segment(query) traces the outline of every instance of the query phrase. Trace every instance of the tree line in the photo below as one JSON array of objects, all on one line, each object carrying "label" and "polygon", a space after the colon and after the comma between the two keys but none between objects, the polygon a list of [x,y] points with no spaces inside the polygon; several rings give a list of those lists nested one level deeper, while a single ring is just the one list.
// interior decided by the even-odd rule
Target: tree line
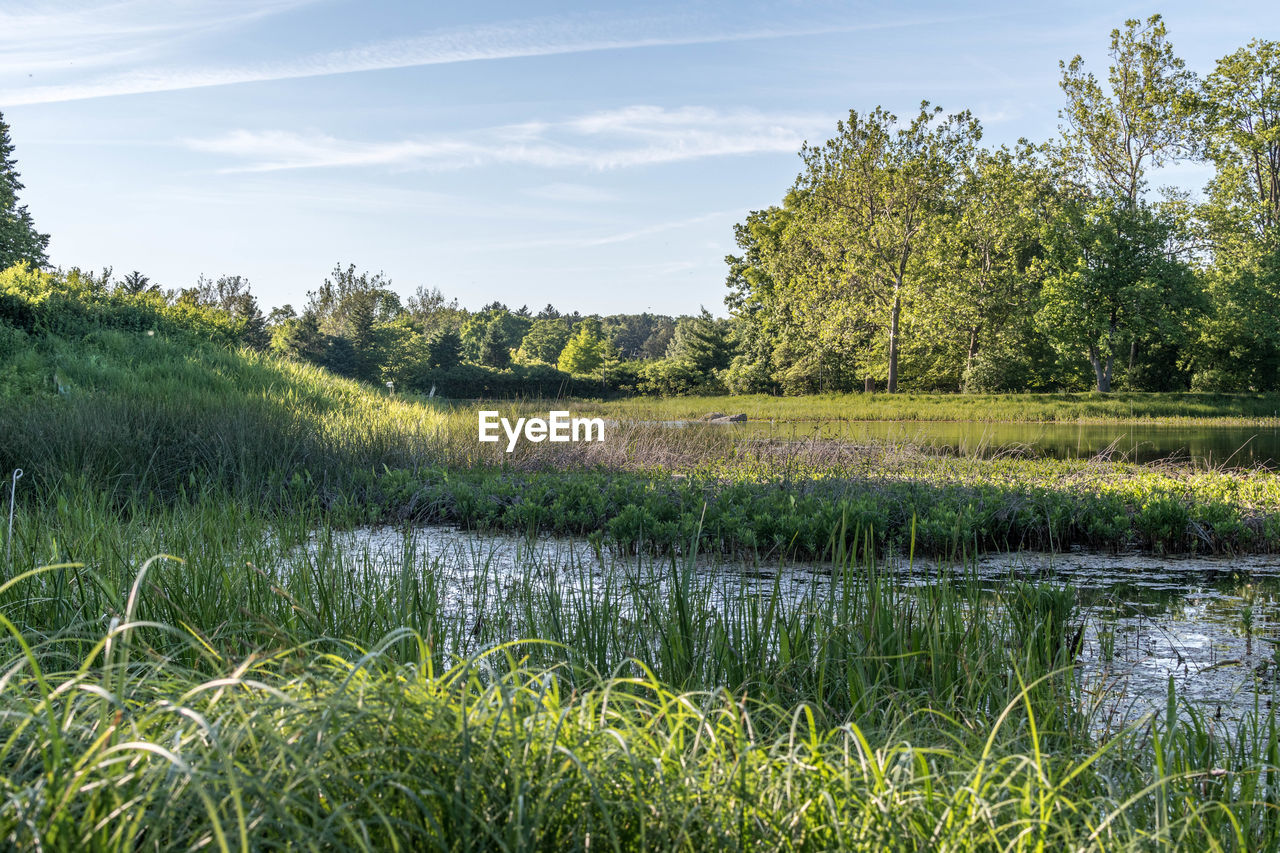
[{"label": "tree line", "polygon": [[[851,113],[826,143],[802,148],[803,169],[779,205],[753,212],[734,231],[741,252],[726,259],[737,349],[725,380],[731,391],[797,393],[877,387],[972,391],[1073,390],[1276,390],[1280,377],[1280,43],[1257,40],[1223,58],[1203,80],[1185,69],[1158,15],[1112,31],[1106,79],[1087,71],[1080,56],[1061,64],[1061,139],[984,149],[980,123],[968,112],[949,114],[927,103],[904,120],[883,109]],[[1181,160],[1209,164],[1214,173],[1197,202],[1182,190],[1150,187],[1153,171]]]}]

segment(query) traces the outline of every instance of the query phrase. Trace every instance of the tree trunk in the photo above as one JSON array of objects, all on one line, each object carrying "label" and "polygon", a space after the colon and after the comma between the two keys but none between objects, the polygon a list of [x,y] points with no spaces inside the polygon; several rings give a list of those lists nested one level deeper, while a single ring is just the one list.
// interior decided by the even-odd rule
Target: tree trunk
[{"label": "tree trunk", "polygon": [[969,388],[969,377],[971,370],[973,361],[978,351],[978,339],[980,327],[978,324],[970,328],[970,337],[965,369],[962,379],[962,391],[968,392]]},{"label": "tree trunk", "polygon": [[889,358],[887,388],[887,393],[895,393],[897,389],[898,355],[899,347],[899,325],[901,306],[900,286],[895,288],[891,317],[889,344]]},{"label": "tree trunk", "polygon": [[1095,372],[1096,380],[1096,391],[1106,393],[1110,391],[1112,369],[1114,357],[1109,354],[1104,361],[1095,347],[1090,347],[1089,354],[1090,362]]}]

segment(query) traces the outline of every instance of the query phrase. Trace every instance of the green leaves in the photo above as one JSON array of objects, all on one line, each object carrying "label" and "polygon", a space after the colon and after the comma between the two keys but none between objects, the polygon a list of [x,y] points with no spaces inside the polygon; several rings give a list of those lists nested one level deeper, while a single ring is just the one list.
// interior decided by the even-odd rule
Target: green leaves
[{"label": "green leaves", "polygon": [[24,261],[38,267],[44,266],[47,262],[45,251],[50,238],[48,234],[42,234],[35,230],[34,224],[26,206],[18,204],[18,192],[23,189],[13,156],[13,146],[9,133],[9,128],[0,113],[0,271]]}]

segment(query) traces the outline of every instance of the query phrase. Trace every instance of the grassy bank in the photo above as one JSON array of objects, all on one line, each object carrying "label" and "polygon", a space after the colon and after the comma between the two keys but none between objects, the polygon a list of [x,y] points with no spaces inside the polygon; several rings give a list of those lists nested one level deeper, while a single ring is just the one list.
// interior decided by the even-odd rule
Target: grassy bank
[{"label": "grassy bank", "polygon": [[[1276,782],[1280,761],[1274,716],[1253,717],[1233,736],[1170,701],[1169,713],[1096,741],[1068,666],[1079,614],[1069,592],[1016,583],[994,598],[961,581],[905,590],[892,582],[895,568],[849,550],[830,574],[797,596],[753,585],[747,575],[697,573],[691,561],[615,562],[596,572],[555,551],[524,550],[510,574],[478,572],[458,589],[457,568],[490,565],[489,556],[456,550],[368,552],[330,531],[280,525],[221,501],[135,513],[135,520],[104,525],[101,504],[68,500],[23,524],[21,539],[84,562],[39,569],[46,554],[19,552],[18,575],[0,587],[5,680],[0,695],[0,751],[6,768],[0,834],[12,846],[50,849],[259,848],[302,843],[330,849],[794,849],[799,850],[1278,849]],[[161,548],[186,554],[188,562],[140,558]]]},{"label": "grassy bank", "polygon": [[946,421],[1060,423],[1114,423],[1131,422],[1179,424],[1272,425],[1280,418],[1280,394],[1151,393],[1116,392],[1107,394],[1089,393],[1033,394],[855,394],[778,397],[760,395],[703,397],[635,398],[599,403],[585,403],[575,408],[614,417],[661,420],[697,419],[711,412],[744,413],[752,420],[799,422],[829,420],[872,421]]},{"label": "grassy bank", "polygon": [[[1071,668],[1082,616],[1070,591],[1013,583],[994,596],[963,580],[903,588],[889,549],[921,553],[1077,544],[1179,550],[1264,550],[1280,541],[1280,480],[1272,474],[1012,458],[946,458],[906,446],[742,441],[726,430],[622,424],[604,444],[524,445],[514,454],[476,442],[474,413],[396,397],[284,361],[168,337],[99,330],[74,338],[45,335],[0,355],[0,472],[22,467],[0,587],[0,838],[12,848],[73,849],[757,849],[829,850],[1280,849],[1280,737],[1273,714],[1260,711],[1231,734],[1170,698],[1168,713],[1099,737]],[[374,522],[440,521],[495,530],[571,532],[598,545],[599,569],[542,544],[503,554],[417,547],[411,535],[381,554],[351,544],[342,529]],[[698,551],[829,557],[832,570],[796,594],[745,573],[697,571]]]},{"label": "grassy bank", "polygon": [[901,547],[914,529],[917,549],[934,555],[991,549],[1090,547],[1185,552],[1269,551],[1280,547],[1280,477],[1270,472],[1142,466],[1113,461],[938,456],[906,445],[752,440],[714,427],[674,430],[651,424],[622,421],[602,444],[522,444],[510,455],[500,445],[477,443],[474,410],[394,397],[309,367],[258,354],[107,330],[73,341],[50,336],[8,359],[6,417],[0,420],[0,472],[23,468],[18,510],[33,497],[71,491],[106,496],[110,514],[205,495],[295,517],[322,518],[336,524],[430,520],[480,528],[588,536],[625,550],[681,551],[700,530],[699,548],[749,556],[825,556],[833,545],[832,530],[871,531],[877,547]]}]

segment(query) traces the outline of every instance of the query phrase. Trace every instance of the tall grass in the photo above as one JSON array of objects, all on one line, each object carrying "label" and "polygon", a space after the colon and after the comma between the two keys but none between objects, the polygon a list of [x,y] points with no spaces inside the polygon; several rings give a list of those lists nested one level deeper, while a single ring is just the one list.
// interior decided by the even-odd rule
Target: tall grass
[{"label": "tall grass", "polygon": [[326,505],[333,501],[358,501],[371,487],[377,473],[392,468],[410,470],[436,459],[442,418],[433,408],[382,395],[320,369],[256,353],[112,331],[99,331],[75,342],[49,337],[10,360],[18,392],[0,400],[0,469],[24,468],[41,491],[49,492],[68,475],[114,496],[121,505],[140,497],[161,502],[201,492],[219,492],[230,498],[294,508],[301,499]]},{"label": "tall grass", "polygon": [[763,395],[707,397],[637,398],[607,402],[584,403],[574,408],[609,416],[661,420],[696,419],[712,412],[745,413],[750,419],[798,422],[821,420],[880,421],[948,421],[1106,423],[1130,422],[1250,424],[1274,425],[1280,417],[1280,395],[1272,393],[1241,394],[1117,392],[1107,394],[1087,393],[1031,394],[925,394],[919,393],[812,395],[800,397],[775,397]]},{"label": "tall grass", "polygon": [[[101,525],[100,508],[76,502],[35,532],[25,518],[15,574],[0,586],[0,762],[0,835],[10,846],[49,849],[275,848],[408,849],[953,849],[1278,849],[1277,729],[1273,713],[1258,712],[1232,737],[1170,698],[1170,710],[1103,742],[1092,741],[1072,676],[1070,638],[1080,619],[1069,591],[1027,585],[993,596],[962,580],[905,587],[859,538],[801,591],[785,588],[783,576],[698,572],[695,560],[613,561],[598,567],[563,552],[523,548],[518,557],[445,549],[424,555],[413,543],[375,554],[337,532],[273,524],[222,503],[171,507],[113,525]],[[71,563],[40,566],[54,547]],[[188,560],[144,557],[166,550]]]}]

